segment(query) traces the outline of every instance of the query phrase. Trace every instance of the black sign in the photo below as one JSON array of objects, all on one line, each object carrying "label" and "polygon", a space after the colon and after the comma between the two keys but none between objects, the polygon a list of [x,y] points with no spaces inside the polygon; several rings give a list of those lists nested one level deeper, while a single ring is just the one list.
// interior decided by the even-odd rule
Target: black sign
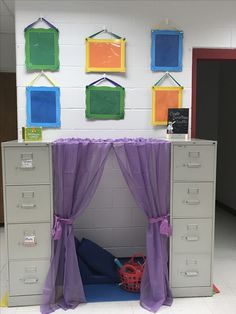
[{"label": "black sign", "polygon": [[188,130],[189,114],[189,109],[185,108],[181,108],[176,109],[168,109],[168,118],[167,133],[172,134],[170,133],[177,134],[188,134]]}]

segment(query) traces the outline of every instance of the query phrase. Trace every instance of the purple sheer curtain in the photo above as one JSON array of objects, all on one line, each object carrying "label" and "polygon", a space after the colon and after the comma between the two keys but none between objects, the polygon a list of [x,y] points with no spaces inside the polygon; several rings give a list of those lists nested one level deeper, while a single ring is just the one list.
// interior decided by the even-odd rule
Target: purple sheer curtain
[{"label": "purple sheer curtain", "polygon": [[147,233],[147,259],[142,280],[141,289],[141,306],[150,311],[155,312],[163,305],[172,305],[172,296],[168,284],[168,260],[169,256],[168,252],[169,242],[168,236],[170,235],[171,231],[168,221],[168,217],[170,205],[170,143],[166,141],[137,139],[137,140],[122,142],[117,141],[113,145],[121,170],[132,194],[138,205],[145,213],[149,221]]},{"label": "purple sheer curtain", "polygon": [[102,175],[106,159],[111,148],[111,143],[108,141],[83,139],[67,139],[55,141],[52,148],[53,160],[54,192],[54,209],[55,211],[53,236],[54,240],[54,254],[44,288],[43,293],[43,299],[41,307],[42,314],[50,313],[59,308],[67,309],[74,308],[81,303],[86,302],[77,259],[74,241],[74,234],[72,225],[75,219],[79,217],[89,204],[95,192]]}]

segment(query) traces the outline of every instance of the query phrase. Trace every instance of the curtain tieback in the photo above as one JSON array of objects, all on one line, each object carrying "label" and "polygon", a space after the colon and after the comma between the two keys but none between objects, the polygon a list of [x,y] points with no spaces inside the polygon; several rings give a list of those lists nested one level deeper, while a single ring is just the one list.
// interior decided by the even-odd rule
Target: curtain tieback
[{"label": "curtain tieback", "polygon": [[62,230],[62,224],[71,225],[72,225],[73,221],[74,220],[70,219],[62,218],[56,215],[54,215],[54,224],[53,228],[52,233],[53,240],[59,240],[61,238]]},{"label": "curtain tieback", "polygon": [[161,222],[160,227],[160,234],[168,236],[168,237],[172,235],[172,228],[168,221],[168,217],[171,216],[169,214],[155,218],[149,218],[149,223],[152,224],[156,223]]}]

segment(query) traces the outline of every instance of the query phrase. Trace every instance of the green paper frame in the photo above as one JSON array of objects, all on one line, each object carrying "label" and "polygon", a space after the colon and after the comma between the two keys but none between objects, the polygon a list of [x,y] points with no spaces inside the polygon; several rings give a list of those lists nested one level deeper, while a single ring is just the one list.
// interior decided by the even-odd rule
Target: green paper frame
[{"label": "green paper frame", "polygon": [[[110,120],[108,119],[116,120],[123,119],[124,117],[124,107],[125,89],[122,87],[116,86],[118,87],[100,86],[86,86],[86,110],[85,115],[86,113],[86,118],[92,120]],[[115,114],[112,114],[108,112],[106,113],[93,113],[91,109],[91,102],[92,94],[94,91],[99,92],[99,91],[104,92],[119,92],[120,97],[119,102],[118,104],[117,102],[117,106],[119,106],[119,113]],[[99,107],[99,102],[98,105]]]},{"label": "green paper frame", "polygon": [[[51,28],[46,29],[42,28],[29,28],[25,30],[25,46],[26,62],[26,66],[28,70],[48,70],[55,71],[59,69],[59,33],[57,29]],[[31,34],[36,34],[34,33],[42,34],[42,38],[44,33],[45,34],[53,34],[53,40],[49,41],[49,43],[51,46],[50,56],[53,61],[51,64],[40,64],[33,61],[32,62],[32,57],[36,57],[31,55],[34,53],[31,46]],[[42,47],[39,46],[37,53],[42,55]]]}]

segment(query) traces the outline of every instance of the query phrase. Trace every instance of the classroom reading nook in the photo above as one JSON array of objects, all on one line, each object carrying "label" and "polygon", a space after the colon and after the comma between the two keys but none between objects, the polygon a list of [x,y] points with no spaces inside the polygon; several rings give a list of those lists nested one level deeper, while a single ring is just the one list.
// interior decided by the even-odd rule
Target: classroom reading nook
[{"label": "classroom reading nook", "polygon": [[[14,7],[15,31],[17,111],[17,138],[8,138],[1,143],[6,273],[6,284],[0,300],[3,307],[18,307],[33,306],[43,314],[72,309],[76,313],[93,303],[95,307],[104,302],[120,302],[140,305],[143,311],[155,313],[173,305],[174,298],[212,297],[218,291],[213,275],[217,163],[217,138],[213,136],[198,136],[199,115],[196,100],[200,99],[196,87],[195,47],[204,47],[211,43],[214,32],[212,10],[196,1],[163,1],[114,0],[110,1],[18,0]],[[208,15],[201,17],[201,28],[198,19],[204,11]]]}]

